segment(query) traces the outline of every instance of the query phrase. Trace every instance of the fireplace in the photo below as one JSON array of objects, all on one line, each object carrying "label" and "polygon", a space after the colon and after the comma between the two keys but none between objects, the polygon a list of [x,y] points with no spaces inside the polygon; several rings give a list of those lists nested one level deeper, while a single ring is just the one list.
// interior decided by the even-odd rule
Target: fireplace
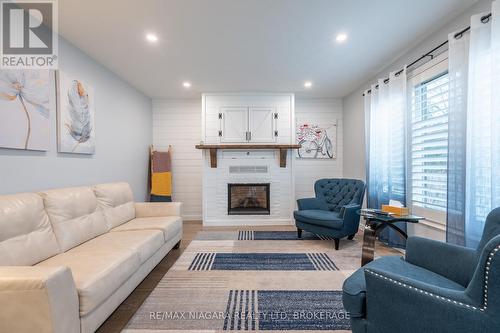
[{"label": "fireplace", "polygon": [[228,215],[270,215],[270,183],[255,183],[251,184],[245,183],[228,183]]}]

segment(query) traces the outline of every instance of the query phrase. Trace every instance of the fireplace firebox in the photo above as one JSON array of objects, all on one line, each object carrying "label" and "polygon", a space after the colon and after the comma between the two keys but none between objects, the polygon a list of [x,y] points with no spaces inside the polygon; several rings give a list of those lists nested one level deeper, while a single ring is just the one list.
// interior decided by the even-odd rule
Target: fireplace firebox
[{"label": "fireplace firebox", "polygon": [[255,183],[251,184],[245,183],[228,183],[228,215],[270,215],[270,183]]}]

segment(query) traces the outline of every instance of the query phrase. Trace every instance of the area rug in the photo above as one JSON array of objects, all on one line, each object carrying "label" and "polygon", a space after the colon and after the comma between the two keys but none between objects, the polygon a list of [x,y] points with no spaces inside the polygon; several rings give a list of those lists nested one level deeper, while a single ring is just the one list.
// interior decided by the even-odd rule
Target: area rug
[{"label": "area rug", "polygon": [[346,277],[359,267],[361,249],[359,240],[341,242],[341,250],[335,251],[331,240],[324,240],[312,237],[300,240],[275,238],[282,231],[272,232],[267,230],[267,237],[257,239],[258,230],[253,231],[252,240],[239,240],[240,231],[204,231],[199,233],[145,301],[127,325],[124,332],[217,332],[230,331],[301,332],[350,332],[349,314],[343,309],[341,288]]},{"label": "area rug", "polygon": [[200,235],[200,237],[206,237],[201,239],[224,239],[247,240],[319,240],[317,239],[326,240],[333,240],[333,238],[327,236],[317,235],[304,230],[300,239],[298,238],[297,231],[285,231],[283,230],[279,231],[257,230],[236,230],[238,231],[222,232],[208,232],[204,234]]}]

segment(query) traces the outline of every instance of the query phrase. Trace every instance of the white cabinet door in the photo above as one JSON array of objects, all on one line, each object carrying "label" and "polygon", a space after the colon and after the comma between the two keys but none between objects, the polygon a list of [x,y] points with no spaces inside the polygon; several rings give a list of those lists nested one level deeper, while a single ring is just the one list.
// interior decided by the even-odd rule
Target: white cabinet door
[{"label": "white cabinet door", "polygon": [[276,141],[276,137],[274,131],[275,118],[274,120],[275,109],[271,107],[249,107],[249,122],[250,142],[269,142],[271,143]]},{"label": "white cabinet door", "polygon": [[239,143],[247,141],[248,121],[248,108],[244,107],[220,107],[220,113],[222,114],[221,125],[222,134],[221,138],[221,142],[226,142]]}]

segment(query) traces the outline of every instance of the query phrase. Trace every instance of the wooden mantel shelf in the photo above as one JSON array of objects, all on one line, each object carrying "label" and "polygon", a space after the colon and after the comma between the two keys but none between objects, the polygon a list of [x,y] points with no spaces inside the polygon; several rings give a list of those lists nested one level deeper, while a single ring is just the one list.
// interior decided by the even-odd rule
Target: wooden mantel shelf
[{"label": "wooden mantel shelf", "polygon": [[254,144],[224,144],[220,145],[212,144],[203,144],[194,146],[198,149],[210,150],[210,163],[212,168],[217,168],[217,150],[257,150],[268,150],[275,149],[280,151],[280,167],[285,168],[286,164],[287,151],[290,149],[298,149],[302,146],[298,144],[264,144],[260,145]]},{"label": "wooden mantel shelf", "polygon": [[255,150],[262,149],[266,150],[275,149],[298,149],[302,146],[299,144],[201,144],[194,147],[197,149],[220,149],[225,150],[229,149],[238,150]]}]

